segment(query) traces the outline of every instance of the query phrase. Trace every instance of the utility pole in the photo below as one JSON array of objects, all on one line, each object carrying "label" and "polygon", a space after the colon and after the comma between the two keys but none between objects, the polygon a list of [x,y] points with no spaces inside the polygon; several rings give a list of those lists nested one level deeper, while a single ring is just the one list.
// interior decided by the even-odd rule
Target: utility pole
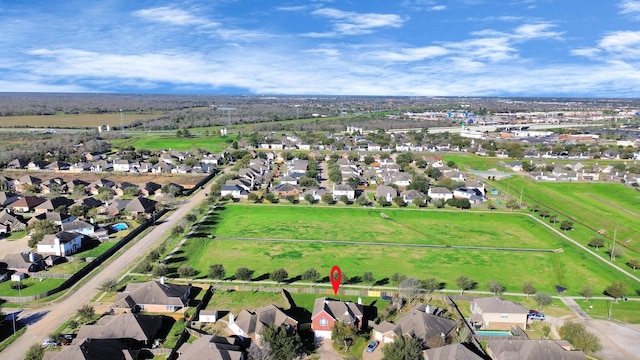
[{"label": "utility pole", "polygon": [[124,128],[123,113],[123,109],[119,109],[120,116],[121,128],[121,133],[124,134]]},{"label": "utility pole", "polygon": [[228,113],[228,121],[227,126],[230,126],[231,115],[231,111],[235,111],[236,109],[237,108],[225,107],[220,107],[222,108],[218,108],[218,110],[225,111],[229,112]]},{"label": "utility pole", "polygon": [[615,245],[616,242],[617,226],[614,230],[614,235],[611,249],[610,254],[610,261],[613,263],[615,255],[614,257]]}]

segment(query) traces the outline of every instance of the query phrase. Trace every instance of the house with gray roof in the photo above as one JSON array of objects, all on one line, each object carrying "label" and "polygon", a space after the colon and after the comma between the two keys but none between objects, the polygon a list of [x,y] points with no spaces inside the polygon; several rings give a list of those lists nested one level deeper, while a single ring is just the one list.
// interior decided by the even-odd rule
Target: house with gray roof
[{"label": "house with gray roof", "polygon": [[288,329],[296,330],[298,325],[298,321],[287,315],[283,310],[272,304],[258,308],[253,311],[249,311],[245,309],[241,310],[237,316],[230,315],[229,324],[229,329],[236,335],[243,339],[251,338],[257,345],[261,343],[260,333],[268,326],[284,326]]},{"label": "house with gray roof", "polygon": [[5,207],[18,200],[19,198],[20,197],[16,194],[12,192],[6,192],[2,191],[4,192],[0,192],[0,206]]},{"label": "house with gray roof", "polygon": [[563,340],[550,340],[490,340],[486,341],[486,346],[487,352],[490,358],[496,360],[509,360],[513,359],[524,360],[555,359],[570,360],[585,360],[587,355],[582,351],[573,349],[567,341]]},{"label": "house with gray roof", "polygon": [[64,223],[61,226],[62,231],[69,232],[78,233],[83,235],[87,235],[89,236],[93,234],[95,227],[91,224],[84,221],[79,220],[75,220],[70,222]]},{"label": "house with gray roof", "polygon": [[448,189],[444,187],[430,187],[427,194],[432,200],[436,200],[440,199],[445,201],[453,198],[453,193]]},{"label": "house with gray roof", "polygon": [[522,304],[514,302],[497,297],[485,297],[483,298],[475,298],[471,303],[470,308],[472,314],[469,319],[472,326],[479,328],[491,330],[511,330],[512,326],[517,326],[522,329],[526,329],[528,314],[528,310]]},{"label": "house with gray roof", "polygon": [[61,231],[55,234],[46,234],[43,238],[37,245],[37,252],[43,254],[51,254],[59,256],[67,256],[78,252],[82,246],[82,234],[74,232]]},{"label": "house with gray roof", "polygon": [[441,339],[448,343],[455,336],[456,322],[450,319],[435,315],[433,314],[441,312],[441,309],[428,305],[422,304],[418,304],[394,323],[386,321],[374,326],[373,331],[373,338],[381,342],[382,344],[394,342],[398,336],[408,336],[422,340],[425,345],[433,338]]},{"label": "house with gray roof", "polygon": [[143,197],[138,197],[133,199],[125,206],[125,210],[128,210],[133,216],[137,216],[139,214],[151,214],[156,211],[157,201]]},{"label": "house with gray roof", "polygon": [[108,315],[104,316],[97,321],[95,325],[85,325],[81,327],[74,342],[84,339],[115,339],[120,340],[130,345],[148,346],[152,345],[162,326],[163,316],[159,315],[147,315],[128,313],[123,313],[116,315]]},{"label": "house with gray roof", "polygon": [[429,349],[425,350],[424,353],[425,360],[483,360],[486,358],[482,355],[478,354],[478,350],[475,351],[471,349],[469,344],[459,343],[448,345]]},{"label": "house with gray roof", "polygon": [[223,337],[211,335],[205,335],[197,339],[191,343],[185,342],[177,351],[180,360],[245,360],[242,343],[237,337]]},{"label": "house with gray roof", "polygon": [[130,349],[127,344],[119,340],[107,339],[87,339],[85,338],[75,344],[63,347],[58,351],[46,351],[42,360],[137,360],[140,350],[136,349]]},{"label": "house with gray roof", "polygon": [[172,284],[166,283],[162,277],[160,281],[150,281],[143,283],[129,283],[123,291],[117,293],[115,302],[111,307],[116,311],[132,311],[143,310],[147,312],[171,312],[180,310],[187,306],[191,289],[191,285]]},{"label": "house with gray roof", "polygon": [[397,190],[394,188],[390,186],[384,185],[379,185],[376,190],[376,197],[379,202],[379,199],[384,199],[388,202],[392,202],[394,198],[398,196]]},{"label": "house with gray roof", "polygon": [[331,339],[333,326],[337,322],[354,326],[358,329],[363,329],[365,321],[364,318],[363,306],[359,303],[347,302],[328,298],[316,298],[312,314],[312,323],[311,328],[314,332],[314,336],[317,338]]}]

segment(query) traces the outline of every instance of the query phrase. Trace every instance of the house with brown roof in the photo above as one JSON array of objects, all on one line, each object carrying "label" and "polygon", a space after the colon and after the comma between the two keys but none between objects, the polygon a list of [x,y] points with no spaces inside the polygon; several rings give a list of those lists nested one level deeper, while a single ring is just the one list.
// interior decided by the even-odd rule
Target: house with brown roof
[{"label": "house with brown roof", "polygon": [[157,281],[150,281],[143,283],[129,283],[123,291],[117,293],[115,301],[111,308],[115,311],[134,311],[143,310],[147,312],[171,312],[180,310],[187,306],[191,289],[191,285],[170,284],[165,282],[164,277]]},{"label": "house with brown roof", "polygon": [[424,353],[425,360],[483,360],[486,358],[484,356],[475,351],[471,349],[469,344],[459,343],[438,347],[425,350]]},{"label": "house with brown roof", "polygon": [[120,340],[129,345],[148,346],[152,345],[162,326],[163,316],[159,315],[147,315],[126,313],[115,315],[108,315],[104,316],[97,321],[95,325],[85,325],[80,328],[74,343],[87,339],[113,339]]},{"label": "house with brown roof", "polygon": [[17,231],[21,231],[26,228],[26,224],[23,219],[21,215],[16,215],[10,214],[6,209],[0,213],[0,224],[4,225],[8,227],[8,232]]},{"label": "house with brown roof", "polygon": [[422,304],[418,304],[394,323],[392,322],[384,321],[374,326],[373,331],[373,338],[381,342],[382,344],[394,342],[398,336],[408,336],[422,340],[425,345],[429,343],[433,338],[441,339],[446,343],[450,342],[455,335],[456,331],[456,321],[436,315],[434,313],[438,313],[442,310],[429,305]]},{"label": "house with brown roof", "polygon": [[496,360],[509,360],[513,359],[524,360],[553,359],[572,360],[586,360],[586,354],[579,350],[574,350],[570,344],[564,340],[550,340],[490,340],[486,341],[486,346],[487,352],[490,358]]},{"label": "house with brown roof", "polygon": [[476,298],[472,301],[470,306],[471,312],[470,321],[471,325],[477,328],[492,330],[511,330],[512,326],[517,326],[522,329],[526,329],[528,315],[528,311],[522,304],[514,302],[497,297],[485,297],[483,298]]},{"label": "house with brown roof", "polygon": [[202,336],[191,343],[185,342],[177,351],[180,360],[245,360],[242,343],[237,337],[223,337],[211,335]]},{"label": "house with brown roof", "polygon": [[32,272],[36,272],[41,270],[45,267],[44,260],[43,256],[29,251],[24,253],[11,254],[5,255],[0,261],[0,268],[4,268],[18,272],[25,273]]},{"label": "house with brown roof", "polygon": [[10,204],[8,207],[14,211],[24,213],[33,211],[39,205],[45,202],[47,200],[39,197],[31,196],[26,196]]},{"label": "house with brown roof", "polygon": [[348,302],[326,298],[316,298],[311,318],[312,322],[311,328],[314,332],[315,338],[322,338],[331,339],[332,335],[332,330],[335,323],[339,321],[345,324],[354,326],[360,330],[364,328],[364,323],[363,306],[359,303]]},{"label": "house with brown roof", "polygon": [[64,197],[56,197],[47,199],[42,203],[38,205],[34,208],[34,213],[38,214],[46,212],[51,212],[62,206],[68,208],[72,206],[75,203],[74,200]]},{"label": "house with brown roof", "polygon": [[12,192],[6,192],[2,191],[4,192],[0,192],[0,205],[1,207],[5,207],[18,200],[19,196],[16,194]]},{"label": "house with brown roof", "polygon": [[151,214],[156,211],[157,201],[143,197],[138,197],[133,199],[125,206],[125,210],[129,211],[133,217],[139,214]]},{"label": "house with brown roof", "polygon": [[19,192],[24,192],[26,188],[25,186],[29,185],[37,187],[42,183],[42,179],[28,175],[25,175],[13,181],[13,183],[14,189]]},{"label": "house with brown roof", "polygon": [[261,344],[261,339],[260,335],[264,328],[271,326],[284,326],[288,329],[296,330],[299,322],[287,315],[283,310],[272,304],[255,309],[253,312],[245,309],[241,310],[239,314],[235,317],[230,313],[229,325],[229,329],[236,335],[243,339],[249,338],[257,344]]}]

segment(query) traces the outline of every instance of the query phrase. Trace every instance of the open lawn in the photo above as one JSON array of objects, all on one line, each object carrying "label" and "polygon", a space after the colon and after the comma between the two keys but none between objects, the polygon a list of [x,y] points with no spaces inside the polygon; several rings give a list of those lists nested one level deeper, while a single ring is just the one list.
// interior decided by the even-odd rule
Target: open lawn
[{"label": "open lawn", "polygon": [[[20,127],[28,125],[32,127],[59,128],[96,128],[100,125],[110,125],[114,130],[119,129],[121,122],[119,113],[112,113],[108,114],[72,114],[40,115],[8,116],[2,117],[1,127]],[[127,125],[137,120],[146,120],[158,118],[161,115],[150,113],[141,114],[131,113],[123,113],[123,123]]]},{"label": "open lawn", "polygon": [[[176,267],[183,263],[191,265],[198,271],[198,277],[206,276],[210,264],[223,263],[230,277],[238,267],[247,267],[254,271],[253,279],[266,279],[271,271],[281,267],[287,269],[290,278],[295,278],[312,266],[326,276],[323,282],[328,283],[328,273],[333,265],[341,266],[345,278],[360,277],[366,271],[371,271],[379,281],[377,285],[387,285],[389,277],[396,272],[420,279],[433,277],[445,283],[447,289],[456,289],[455,278],[464,274],[477,282],[477,289],[485,290],[488,280],[496,279],[505,285],[508,291],[519,292],[523,282],[530,281],[541,291],[553,293],[556,285],[568,287],[568,294],[576,294],[587,283],[597,291],[606,287],[614,280],[626,280],[617,272],[578,250],[575,246],[565,242],[551,232],[543,233],[540,225],[518,222],[528,217],[522,215],[490,213],[448,213],[433,211],[383,210],[393,219],[400,219],[399,223],[384,219],[374,210],[301,207],[227,205],[221,214],[215,213],[209,222],[219,222],[207,225],[217,238],[206,238],[207,231],[199,228],[198,237],[190,238],[170,266]],[[460,245],[477,244],[478,231],[504,227],[504,223],[525,224],[522,232],[540,233],[532,238],[532,247],[551,249],[562,248],[562,252],[528,252],[509,250],[502,251],[478,249],[428,248],[396,245],[400,243],[420,243],[424,235],[406,227],[402,221],[411,222],[413,229],[431,216],[448,216],[450,228],[435,224],[430,225],[443,231],[438,236],[447,244]],[[494,244],[509,244],[513,247],[525,246],[521,239],[513,241],[513,234],[497,231],[485,237]],[[283,229],[267,225],[266,220],[291,219],[292,226],[283,220]],[[387,242],[392,244],[338,244],[335,240],[366,241],[376,243]],[[310,228],[320,227],[321,236],[314,236]],[[310,239],[312,240],[293,242],[271,239]],[[243,212],[252,213],[251,218],[243,218]],[[638,285],[629,280],[630,289]],[[292,219],[308,219],[307,223]],[[350,219],[337,223],[335,219]],[[320,238],[329,242],[316,242]],[[233,239],[221,239],[222,235]]]},{"label": "open lawn", "polygon": [[596,300],[592,299],[588,301],[582,300],[576,300],[583,310],[588,313],[591,317],[604,319],[608,318],[609,309],[611,306],[611,318],[616,320],[636,324],[640,324],[640,302],[634,301],[624,301],[620,300],[616,302],[612,300]]},{"label": "open lawn", "polygon": [[[631,249],[640,251],[640,241],[636,238],[640,230],[640,192],[631,188],[619,184],[603,183],[588,183],[566,182],[561,183],[537,182],[520,177],[514,177],[497,183],[502,189],[519,194],[522,189],[524,201],[533,204],[540,204],[558,213],[564,214],[574,219],[574,221],[590,227],[596,231],[604,230],[606,236],[612,239],[616,230],[616,239],[624,243]],[[586,238],[580,239],[586,244],[592,238],[599,235],[592,231]]]},{"label": "open lawn", "polygon": [[267,305],[272,304],[282,308],[286,308],[284,298],[281,293],[265,292],[242,291],[224,290],[220,289],[215,291],[211,299],[207,305],[206,309],[211,310],[227,311],[236,315],[243,309],[253,310],[256,308]]},{"label": "open lawn", "polygon": [[[221,212],[219,221],[215,224],[205,223],[200,232],[215,233],[216,237],[229,238],[256,238],[320,240],[409,244],[454,245],[544,249],[550,250],[562,247],[562,241],[549,230],[539,225],[535,220],[520,214],[497,214],[462,212],[401,210],[393,209],[365,209],[357,207],[314,207],[269,205],[261,206],[247,206],[229,205]],[[380,213],[387,215],[389,219],[383,218]]]},{"label": "open lawn", "polygon": [[112,143],[114,147],[121,147],[132,146],[136,149],[161,150],[168,149],[182,151],[186,151],[190,150],[194,147],[200,149],[204,149],[213,152],[219,153],[229,146],[233,139],[232,137],[206,136],[195,136],[187,138],[179,138],[174,135],[156,135],[152,134],[138,135],[131,135],[129,139],[113,140]]},{"label": "open lawn", "polygon": [[15,290],[11,288],[11,284],[16,284],[12,281],[6,281],[0,284],[0,296],[29,296],[41,293],[55,288],[62,284],[66,279],[59,279],[49,278],[43,279],[27,278],[21,282],[27,287],[20,290]]}]

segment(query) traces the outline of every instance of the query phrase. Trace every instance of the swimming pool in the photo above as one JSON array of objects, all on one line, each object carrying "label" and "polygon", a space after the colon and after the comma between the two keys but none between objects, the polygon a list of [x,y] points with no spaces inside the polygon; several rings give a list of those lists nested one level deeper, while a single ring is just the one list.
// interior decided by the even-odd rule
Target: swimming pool
[{"label": "swimming pool", "polygon": [[112,229],[116,231],[119,231],[126,230],[128,227],[126,223],[119,223],[111,226]]},{"label": "swimming pool", "polygon": [[500,331],[482,330],[479,330],[475,331],[476,335],[481,336],[504,337],[514,336],[513,335],[510,331]]}]

